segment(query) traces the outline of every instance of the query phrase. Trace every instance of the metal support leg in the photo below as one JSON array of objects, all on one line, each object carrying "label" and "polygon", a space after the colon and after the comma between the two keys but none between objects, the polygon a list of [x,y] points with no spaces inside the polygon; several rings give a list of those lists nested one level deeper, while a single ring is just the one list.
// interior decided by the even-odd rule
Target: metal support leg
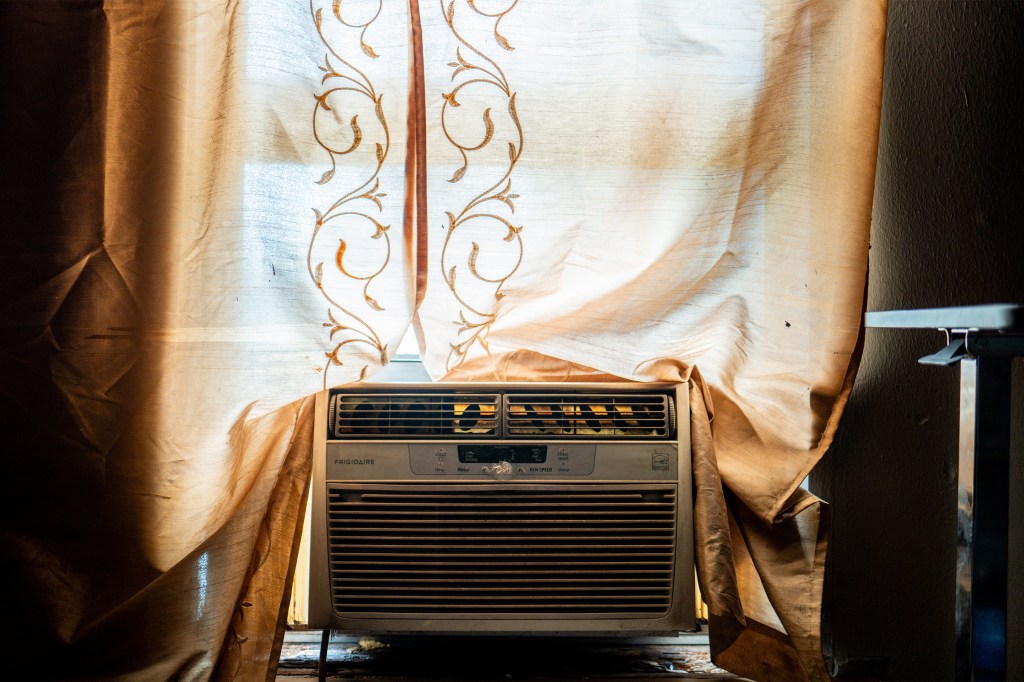
[{"label": "metal support leg", "polygon": [[1011,359],[1004,357],[978,357],[961,361],[958,517],[957,591],[956,598],[955,671],[957,680],[1004,680],[1006,676],[1007,553],[1008,538],[1011,374]]},{"label": "metal support leg", "polygon": [[318,682],[325,682],[326,678],[327,656],[331,632],[330,628],[324,628],[322,632],[321,640],[318,663]]}]

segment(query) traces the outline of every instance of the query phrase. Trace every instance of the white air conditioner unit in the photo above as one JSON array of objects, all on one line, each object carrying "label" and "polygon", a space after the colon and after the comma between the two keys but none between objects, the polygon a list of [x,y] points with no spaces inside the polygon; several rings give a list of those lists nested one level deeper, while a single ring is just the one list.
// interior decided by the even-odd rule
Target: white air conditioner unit
[{"label": "white air conditioner unit", "polygon": [[691,483],[687,384],[616,383],[434,384],[357,384],[320,393],[317,409],[310,546],[309,627],[363,634],[670,634],[695,629]]}]

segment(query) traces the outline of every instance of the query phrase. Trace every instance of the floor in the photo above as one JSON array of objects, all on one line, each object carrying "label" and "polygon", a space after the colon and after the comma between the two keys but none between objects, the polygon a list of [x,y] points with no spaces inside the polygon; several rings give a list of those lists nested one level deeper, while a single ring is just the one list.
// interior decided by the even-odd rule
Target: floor
[{"label": "floor", "polygon": [[[679,636],[634,639],[516,638],[465,638],[430,636],[379,639],[363,638],[334,634],[329,642],[326,672],[326,680],[366,680],[411,682],[471,680],[489,681],[542,680],[549,682],[580,680],[696,679],[701,680],[742,680],[710,663],[706,633]],[[277,682],[293,682],[316,679],[321,637],[321,631],[287,631],[280,659]]]}]

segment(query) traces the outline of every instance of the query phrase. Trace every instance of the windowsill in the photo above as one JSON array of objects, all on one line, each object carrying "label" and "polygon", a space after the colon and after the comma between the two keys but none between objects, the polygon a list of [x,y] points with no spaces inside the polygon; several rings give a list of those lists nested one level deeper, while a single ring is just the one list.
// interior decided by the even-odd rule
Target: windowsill
[{"label": "windowsill", "polygon": [[[338,634],[331,635],[327,659],[327,679],[417,680],[541,680],[650,678],[740,679],[710,664],[706,625],[700,631],[672,637],[454,637],[434,635],[372,638]],[[321,630],[290,630],[285,633],[277,679],[288,682],[316,678],[321,638]]]}]

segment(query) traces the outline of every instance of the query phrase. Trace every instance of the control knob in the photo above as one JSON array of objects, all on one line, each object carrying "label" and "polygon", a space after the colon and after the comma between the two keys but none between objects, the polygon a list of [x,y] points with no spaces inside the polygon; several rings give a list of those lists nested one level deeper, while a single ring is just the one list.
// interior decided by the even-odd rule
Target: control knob
[{"label": "control knob", "polygon": [[498,475],[507,475],[512,473],[512,465],[506,461],[501,461],[490,467],[484,467],[482,472]]}]

